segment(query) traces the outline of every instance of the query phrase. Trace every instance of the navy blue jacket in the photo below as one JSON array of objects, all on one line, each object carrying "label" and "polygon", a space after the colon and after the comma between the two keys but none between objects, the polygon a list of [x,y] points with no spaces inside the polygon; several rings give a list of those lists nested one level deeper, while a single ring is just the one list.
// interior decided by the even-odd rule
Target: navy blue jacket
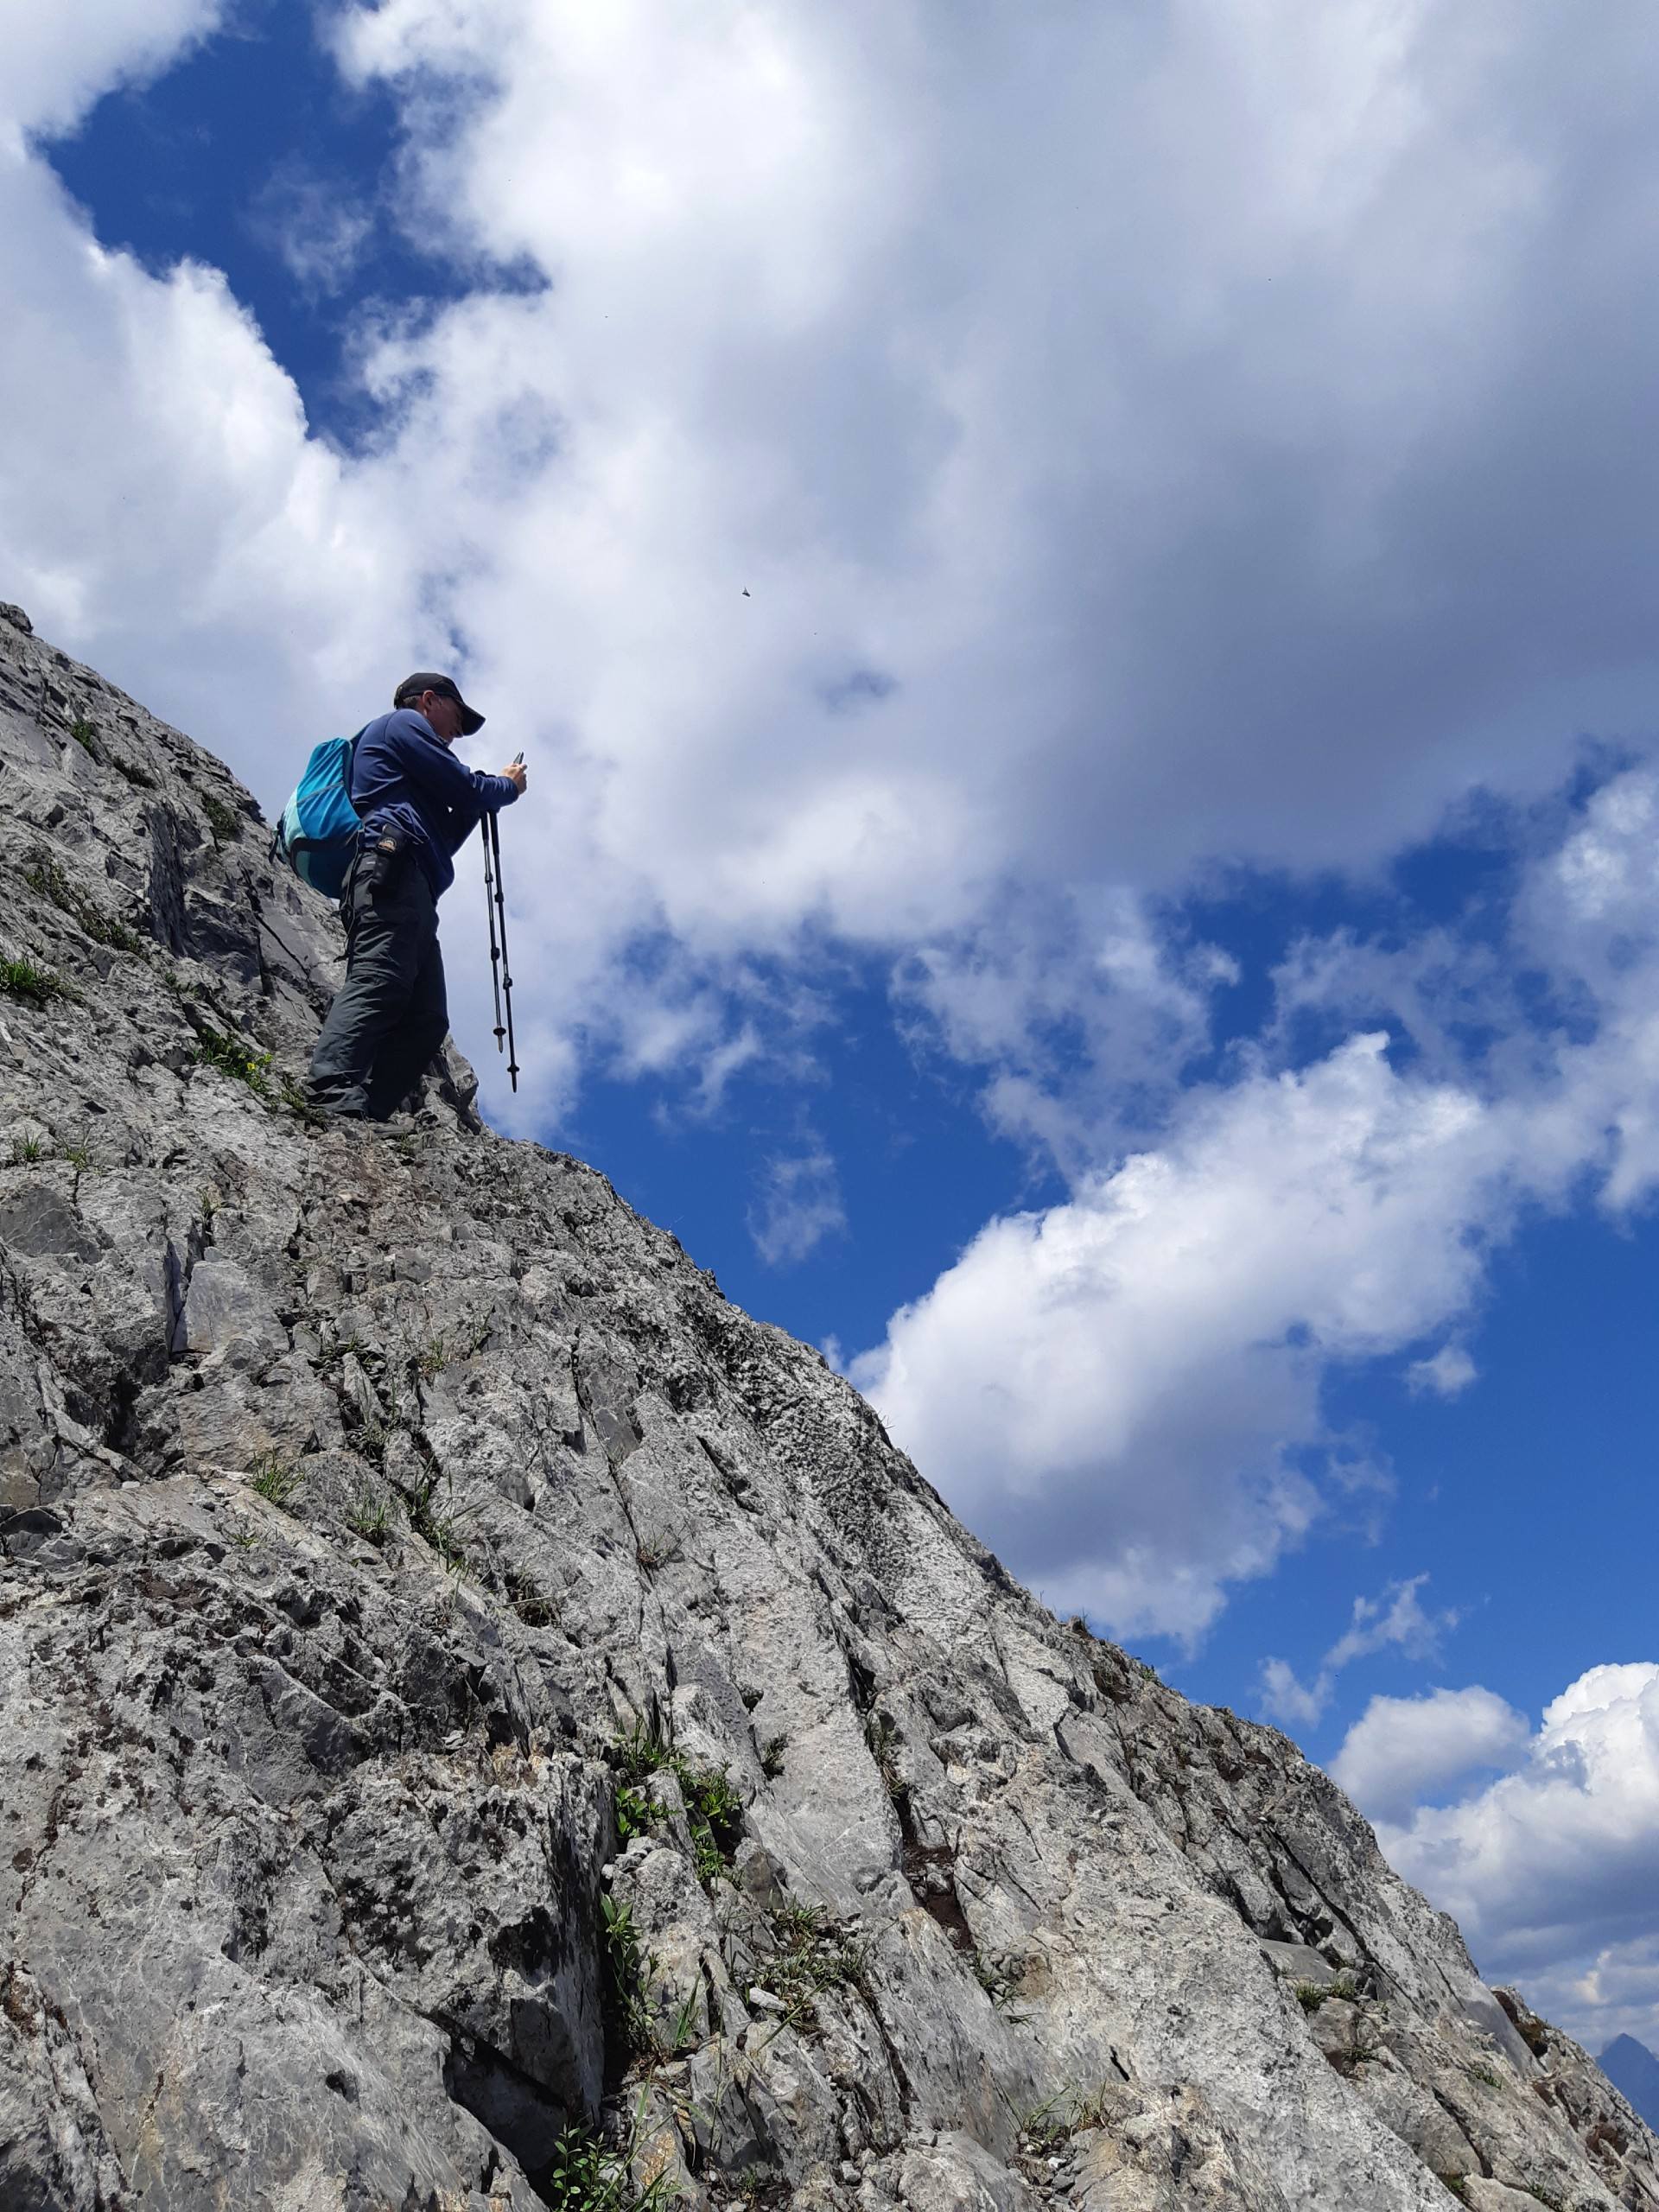
[{"label": "navy blue jacket", "polygon": [[437,736],[425,717],[413,709],[399,709],[372,721],[359,738],[353,765],[351,798],[362,819],[359,846],[369,847],[389,828],[401,833],[421,863],[435,899],[454,882],[453,857],[484,814],[510,804],[520,794],[509,779],[467,768]]}]

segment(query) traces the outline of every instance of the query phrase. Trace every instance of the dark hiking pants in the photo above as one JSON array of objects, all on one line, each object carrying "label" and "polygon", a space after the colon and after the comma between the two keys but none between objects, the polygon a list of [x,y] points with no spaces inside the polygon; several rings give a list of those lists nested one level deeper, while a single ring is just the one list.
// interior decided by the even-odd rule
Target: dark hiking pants
[{"label": "dark hiking pants", "polygon": [[392,858],[385,883],[375,883],[377,855],[368,851],[354,862],[341,903],[347,934],[347,973],[321,1029],[310,1065],[310,1091],[315,1103],[329,1114],[383,1121],[394,1112],[442,1046],[448,1027],[444,974],[437,935],[435,900],[423,868],[407,851]]}]

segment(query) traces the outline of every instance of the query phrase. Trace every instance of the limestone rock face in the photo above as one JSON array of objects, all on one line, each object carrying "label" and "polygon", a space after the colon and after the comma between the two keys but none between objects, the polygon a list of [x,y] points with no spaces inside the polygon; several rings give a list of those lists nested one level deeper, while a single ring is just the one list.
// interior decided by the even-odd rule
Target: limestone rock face
[{"label": "limestone rock face", "polygon": [[311,1127],[292,1090],[340,968],[333,911],[270,865],[256,808],[220,765],[0,612],[0,2203],[10,2212],[378,2211],[586,2203],[1012,2212],[1059,2201],[1090,2212],[1434,2212],[1450,2202],[1659,2212],[1655,2139],[1577,2047],[1476,1975],[1454,1927],[1389,1873],[1363,1819],[1277,1732],[1183,1701],[1116,1649],[1048,1616],[966,1532],[819,1356],[731,1307],[711,1279],[580,1162],[478,1128],[468,1071],[453,1061],[403,1134]]}]

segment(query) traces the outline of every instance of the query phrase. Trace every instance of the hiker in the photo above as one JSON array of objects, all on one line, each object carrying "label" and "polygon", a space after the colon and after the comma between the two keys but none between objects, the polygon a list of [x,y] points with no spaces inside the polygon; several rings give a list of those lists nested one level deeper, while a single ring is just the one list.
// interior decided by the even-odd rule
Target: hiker
[{"label": "hiker", "polygon": [[467,768],[449,750],[457,735],[474,735],[486,718],[466,703],[453,680],[435,672],[416,672],[397,687],[392,709],[360,732],[351,763],[349,796],[361,822],[340,899],[347,935],[347,973],[326,1019],[311,1060],[309,1089],[315,1103],[333,1118],[385,1121],[396,1110],[442,1045],[448,1026],[444,976],[436,926],[436,902],[454,879],[452,858],[485,814],[514,802],[526,786],[525,770],[518,760],[497,776]]}]

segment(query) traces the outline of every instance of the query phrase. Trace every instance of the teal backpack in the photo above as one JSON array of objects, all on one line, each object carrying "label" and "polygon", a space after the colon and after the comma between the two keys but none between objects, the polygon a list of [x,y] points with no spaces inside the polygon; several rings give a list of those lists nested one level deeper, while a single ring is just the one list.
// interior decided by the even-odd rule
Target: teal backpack
[{"label": "teal backpack", "polygon": [[359,817],[351,798],[351,778],[356,746],[364,731],[351,737],[327,740],[315,747],[298,785],[282,812],[273,842],[273,854],[282,856],[302,880],[330,899],[340,899],[358,842]]}]

